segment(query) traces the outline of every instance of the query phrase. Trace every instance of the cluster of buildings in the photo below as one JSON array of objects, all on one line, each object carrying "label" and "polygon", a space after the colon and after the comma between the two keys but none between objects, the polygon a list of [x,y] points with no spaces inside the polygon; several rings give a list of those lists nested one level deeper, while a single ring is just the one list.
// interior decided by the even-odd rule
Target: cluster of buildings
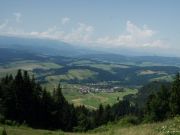
[{"label": "cluster of buildings", "polygon": [[96,88],[98,87],[94,88],[96,87],[83,86],[79,88],[79,92],[82,94],[88,94],[90,92],[94,93],[103,92],[107,92],[111,93],[116,91],[120,91],[119,92],[124,90],[124,88],[122,88],[115,86],[117,87],[107,88]]}]

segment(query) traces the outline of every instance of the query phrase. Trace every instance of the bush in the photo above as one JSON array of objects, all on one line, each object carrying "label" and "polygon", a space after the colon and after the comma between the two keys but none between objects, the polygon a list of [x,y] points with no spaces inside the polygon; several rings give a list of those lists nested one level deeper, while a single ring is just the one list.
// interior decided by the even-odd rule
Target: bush
[{"label": "bush", "polygon": [[17,124],[17,122],[15,121],[10,120],[6,120],[5,119],[4,124],[11,126],[16,126]]},{"label": "bush", "polygon": [[1,113],[0,115],[0,123],[4,123],[5,122],[5,118]]},{"label": "bush", "polygon": [[140,123],[140,121],[138,117],[134,116],[125,116],[120,120],[119,124],[122,126],[125,126],[136,125]]},{"label": "bush", "polygon": [[7,135],[6,129],[4,128],[2,132],[2,135]]}]

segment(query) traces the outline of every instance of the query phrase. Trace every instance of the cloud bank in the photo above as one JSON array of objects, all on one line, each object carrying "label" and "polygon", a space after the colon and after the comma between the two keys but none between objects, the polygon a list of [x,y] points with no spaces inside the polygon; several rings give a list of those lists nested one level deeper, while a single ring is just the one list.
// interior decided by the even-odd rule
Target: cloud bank
[{"label": "cloud bank", "polygon": [[156,31],[149,28],[145,25],[141,27],[139,27],[130,21],[127,21],[126,24],[126,33],[124,34],[120,34],[115,37],[108,36],[99,38],[97,39],[97,43],[102,44],[110,45],[116,47],[130,47],[134,48],[139,47],[154,47],[163,48],[167,47],[163,41],[159,39],[154,39],[155,34],[156,36]]},{"label": "cloud bank", "polygon": [[[139,26],[138,26],[134,23],[128,20],[125,25],[124,31],[123,33],[119,32],[119,34],[115,36],[108,35],[103,37],[99,36],[94,36],[96,31],[95,27],[91,25],[80,22],[74,24],[70,31],[67,32],[64,28],[64,24],[65,26],[71,19],[68,17],[65,17],[61,18],[61,24],[57,25],[55,25],[43,31],[26,31],[23,29],[18,29],[14,27],[10,26],[10,25],[6,19],[4,22],[0,23],[0,35],[9,35],[27,37],[43,38],[47,38],[51,39],[58,40],[74,44],[79,44],[95,46],[109,48],[122,48],[120,47],[127,48],[155,48],[153,49],[160,48],[167,49],[169,48],[168,44],[164,41],[160,39],[156,39],[157,31],[149,28],[147,25]],[[12,14],[15,16],[15,21],[18,23],[22,22],[22,14],[18,12]]]},{"label": "cloud bank", "polygon": [[68,17],[64,17],[63,19],[62,17],[61,23],[63,24],[67,24],[70,20],[70,18]]},{"label": "cloud bank", "polygon": [[22,14],[18,12],[14,12],[13,14],[15,17],[17,23],[21,23],[23,21],[21,20]]}]

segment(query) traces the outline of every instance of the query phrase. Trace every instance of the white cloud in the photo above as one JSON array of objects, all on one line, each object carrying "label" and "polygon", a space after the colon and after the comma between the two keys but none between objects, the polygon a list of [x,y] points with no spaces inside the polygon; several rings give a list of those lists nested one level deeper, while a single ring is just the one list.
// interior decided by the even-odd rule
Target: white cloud
[{"label": "white cloud", "polygon": [[0,30],[4,29],[8,24],[8,20],[6,20],[1,24],[0,25]]},{"label": "white cloud", "polygon": [[163,41],[162,41],[159,39],[154,39],[154,35],[156,34],[156,31],[149,28],[145,25],[141,27],[139,27],[131,22],[129,21],[127,21],[126,26],[126,32],[125,34],[121,34],[115,37],[108,36],[104,37],[101,37],[97,39],[97,43],[107,45],[105,46],[116,47],[123,47],[140,48],[146,48],[156,47],[163,48],[168,46],[166,45],[164,45]]},{"label": "white cloud", "polygon": [[16,12],[12,14],[16,17],[15,18],[17,23],[21,23],[23,21],[21,20],[22,14],[18,12]]},{"label": "white cloud", "polygon": [[[140,27],[133,23],[129,21],[126,22],[126,25],[125,32],[120,34],[116,36],[108,36],[108,35],[104,37],[98,36],[100,37],[94,37],[94,33],[95,29],[93,26],[83,23],[77,23],[77,25],[73,27],[70,31],[66,31],[63,27],[64,26],[53,26],[43,31],[30,31],[28,32],[24,30],[17,27],[10,27],[8,21],[3,22],[5,23],[0,24],[0,35],[9,35],[24,36],[42,38],[46,38],[64,41],[70,43],[76,44],[78,43],[86,45],[90,44],[95,46],[109,48],[133,48],[138,49],[145,48],[149,49],[156,48],[164,48],[166,49],[170,47],[162,40],[158,39],[154,36],[158,33],[156,31],[151,29],[147,26],[145,25]],[[21,21],[21,14],[19,13],[15,13],[17,14],[13,14],[16,16],[16,20],[17,22]],[[63,24],[67,23],[71,19],[66,17],[61,20]]]},{"label": "white cloud", "polygon": [[64,17],[63,19],[62,17],[61,23],[63,24],[67,24],[70,20],[70,18],[68,17]]},{"label": "white cloud", "polygon": [[[94,27],[93,26],[82,23],[78,23],[76,28],[71,28],[73,29],[69,32],[65,32],[58,27],[56,26],[52,26],[54,27],[49,28],[45,31],[40,31],[42,32],[36,31],[35,31],[24,33],[24,35],[28,35],[33,37],[42,38],[47,38],[59,40],[64,41],[70,43],[85,43],[83,44],[91,43],[93,42],[92,37],[94,29]],[[14,31],[11,31],[11,33],[14,33]]]},{"label": "white cloud", "polygon": [[152,41],[145,43],[142,45],[143,47],[154,48],[159,48],[170,49],[170,45],[169,47],[168,44],[162,40],[152,40]]},{"label": "white cloud", "polygon": [[145,25],[144,24],[143,28],[140,28],[131,22],[129,21],[127,21],[126,25],[126,29],[129,34],[135,36],[135,37],[144,38],[152,37],[155,33],[155,31],[150,29]]},{"label": "white cloud", "polygon": [[94,27],[89,25],[87,25],[83,23],[78,23],[77,29],[76,27],[74,30],[73,28],[71,32],[64,35],[63,39],[68,42],[76,42],[87,43],[92,42],[91,38],[94,30]]}]

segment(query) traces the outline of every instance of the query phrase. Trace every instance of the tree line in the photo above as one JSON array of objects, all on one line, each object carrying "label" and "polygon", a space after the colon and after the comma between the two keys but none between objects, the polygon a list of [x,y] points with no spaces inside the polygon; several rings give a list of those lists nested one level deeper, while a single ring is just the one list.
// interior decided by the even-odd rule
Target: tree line
[{"label": "tree line", "polygon": [[30,77],[27,71],[18,70],[17,74],[13,77],[12,75],[8,75],[0,80],[0,112],[1,122],[5,122],[6,120],[10,120],[16,123],[20,124],[24,123],[34,128],[55,129],[60,129],[66,131],[84,131],[95,128],[110,121],[113,121],[125,115],[129,114],[133,114],[137,112],[136,108],[130,104],[127,100],[120,101],[116,104],[112,106],[109,105],[105,106],[99,105],[99,108],[96,110],[90,110],[83,106],[76,107],[72,104],[68,103],[64,96],[63,96],[60,84],[54,89],[50,92],[44,88],[37,82],[36,82],[34,77]]},{"label": "tree line", "polygon": [[51,92],[42,87],[35,79],[34,77],[30,77],[27,71],[18,70],[17,74],[13,77],[12,75],[8,75],[0,80],[0,122],[5,124],[7,120],[18,124],[26,124],[34,128],[51,129],[60,129],[64,131],[86,131],[97,127],[110,122],[118,120],[122,118],[126,115],[132,115],[138,117],[139,120],[156,121],[163,120],[170,117],[180,114],[180,76],[178,73],[172,85],[172,89],[167,89],[163,86],[158,93],[150,95],[147,102],[145,107],[140,109],[137,104],[135,104],[127,100],[123,100],[111,106],[109,105],[104,106],[100,104],[97,110],[90,110],[83,106],[76,107],[72,104],[68,103],[64,96],[63,97],[62,90],[60,84],[54,89]]},{"label": "tree line", "polygon": [[180,115],[180,75],[178,72],[177,74],[174,79],[174,80],[171,85],[170,88],[166,87],[163,84],[160,90],[156,93],[151,94],[149,97],[145,107],[145,116],[146,120],[151,121],[159,121],[164,120],[168,118],[173,117],[177,115]]}]

